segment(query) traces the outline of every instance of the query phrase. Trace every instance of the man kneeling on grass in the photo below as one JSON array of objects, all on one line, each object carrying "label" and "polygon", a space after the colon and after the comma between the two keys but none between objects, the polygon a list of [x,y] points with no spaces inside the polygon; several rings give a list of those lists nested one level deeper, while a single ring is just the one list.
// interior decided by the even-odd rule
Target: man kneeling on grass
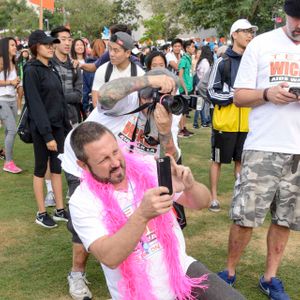
[{"label": "man kneeling on grass", "polygon": [[183,234],[172,212],[172,202],[176,201],[187,207],[195,209],[200,209],[208,207],[211,199],[208,189],[202,184],[195,181],[190,169],[181,165],[177,165],[171,156],[171,164],[174,195],[169,195],[166,187],[158,187],[155,162],[151,157],[142,157],[121,150],[113,134],[103,125],[93,122],[85,122],[77,127],[71,135],[71,145],[78,160],[78,164],[83,170],[81,183],[72,196],[69,205],[74,227],[85,247],[89,251],[101,262],[112,299],[141,299],[145,300],[150,299],[172,300],[177,299],[204,299],[223,300],[244,299],[240,294],[211,272],[199,262],[186,254]]}]

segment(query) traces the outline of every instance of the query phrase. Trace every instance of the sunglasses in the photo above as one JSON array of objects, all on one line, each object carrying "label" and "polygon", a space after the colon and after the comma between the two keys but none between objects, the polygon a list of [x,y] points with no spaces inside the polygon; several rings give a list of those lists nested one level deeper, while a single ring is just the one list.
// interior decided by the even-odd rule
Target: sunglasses
[{"label": "sunglasses", "polygon": [[148,117],[145,125],[144,132],[144,136],[143,136],[146,142],[151,146],[156,146],[160,144],[159,140],[158,140],[151,136],[149,136],[151,128],[150,127],[150,117],[149,119],[150,114],[148,110]]}]

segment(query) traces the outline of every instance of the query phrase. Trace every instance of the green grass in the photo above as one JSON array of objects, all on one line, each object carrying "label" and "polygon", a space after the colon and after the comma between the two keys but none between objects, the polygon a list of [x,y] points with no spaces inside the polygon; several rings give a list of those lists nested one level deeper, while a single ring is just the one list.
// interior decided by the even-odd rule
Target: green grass
[{"label": "green grass", "polygon": [[[14,157],[17,164],[24,169],[23,173],[18,175],[10,174],[2,171],[2,162],[0,162],[0,292],[0,300],[59,299],[70,299],[66,277],[71,266],[72,252],[70,235],[63,222],[57,229],[48,230],[34,224],[36,208],[32,187],[33,159],[32,146],[23,144],[17,136]],[[227,253],[227,243],[229,228],[231,223],[227,216],[233,185],[233,172],[232,165],[222,167],[219,192],[222,205],[222,211],[216,215],[205,210],[200,212],[187,211],[188,225],[184,232],[186,239],[188,253],[200,260],[216,273],[224,267]],[[265,238],[269,221],[269,217],[264,226],[256,230],[237,270],[238,278],[236,288],[240,291],[250,300],[268,299],[257,290],[258,277],[263,273],[264,269],[266,247]],[[210,128],[194,130],[196,135],[188,139],[180,140],[183,153],[184,164],[189,165],[192,169],[197,179],[208,185],[208,173],[210,162]],[[299,233],[292,232],[278,276],[285,282],[285,287],[293,300],[300,299],[300,288],[299,284],[300,264],[299,248],[300,249]],[[88,278],[91,283],[90,287],[95,299],[108,299],[109,297],[102,272],[94,258],[90,257],[87,268]],[[3,128],[0,132],[1,145],[3,145]]]}]

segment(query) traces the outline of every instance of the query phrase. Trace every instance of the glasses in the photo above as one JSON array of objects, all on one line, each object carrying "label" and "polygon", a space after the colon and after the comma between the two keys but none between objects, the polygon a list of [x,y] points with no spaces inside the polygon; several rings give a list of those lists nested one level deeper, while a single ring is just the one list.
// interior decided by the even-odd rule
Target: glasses
[{"label": "glasses", "polygon": [[255,31],[252,29],[239,29],[235,32],[241,32],[247,34],[255,35]]},{"label": "glasses", "polygon": [[148,145],[153,146],[155,146],[159,145],[160,142],[153,137],[152,136],[144,135],[144,138]]}]

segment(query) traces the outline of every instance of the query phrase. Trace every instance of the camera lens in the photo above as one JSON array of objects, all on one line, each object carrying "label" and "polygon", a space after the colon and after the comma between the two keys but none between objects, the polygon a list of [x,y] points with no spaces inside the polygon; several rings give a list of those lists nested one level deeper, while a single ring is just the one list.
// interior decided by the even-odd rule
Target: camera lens
[{"label": "camera lens", "polygon": [[174,97],[170,95],[166,95],[162,98],[161,102],[162,104],[166,109],[167,111],[173,113],[171,114],[180,115],[184,110],[184,103],[181,97],[177,97],[177,96]]}]

